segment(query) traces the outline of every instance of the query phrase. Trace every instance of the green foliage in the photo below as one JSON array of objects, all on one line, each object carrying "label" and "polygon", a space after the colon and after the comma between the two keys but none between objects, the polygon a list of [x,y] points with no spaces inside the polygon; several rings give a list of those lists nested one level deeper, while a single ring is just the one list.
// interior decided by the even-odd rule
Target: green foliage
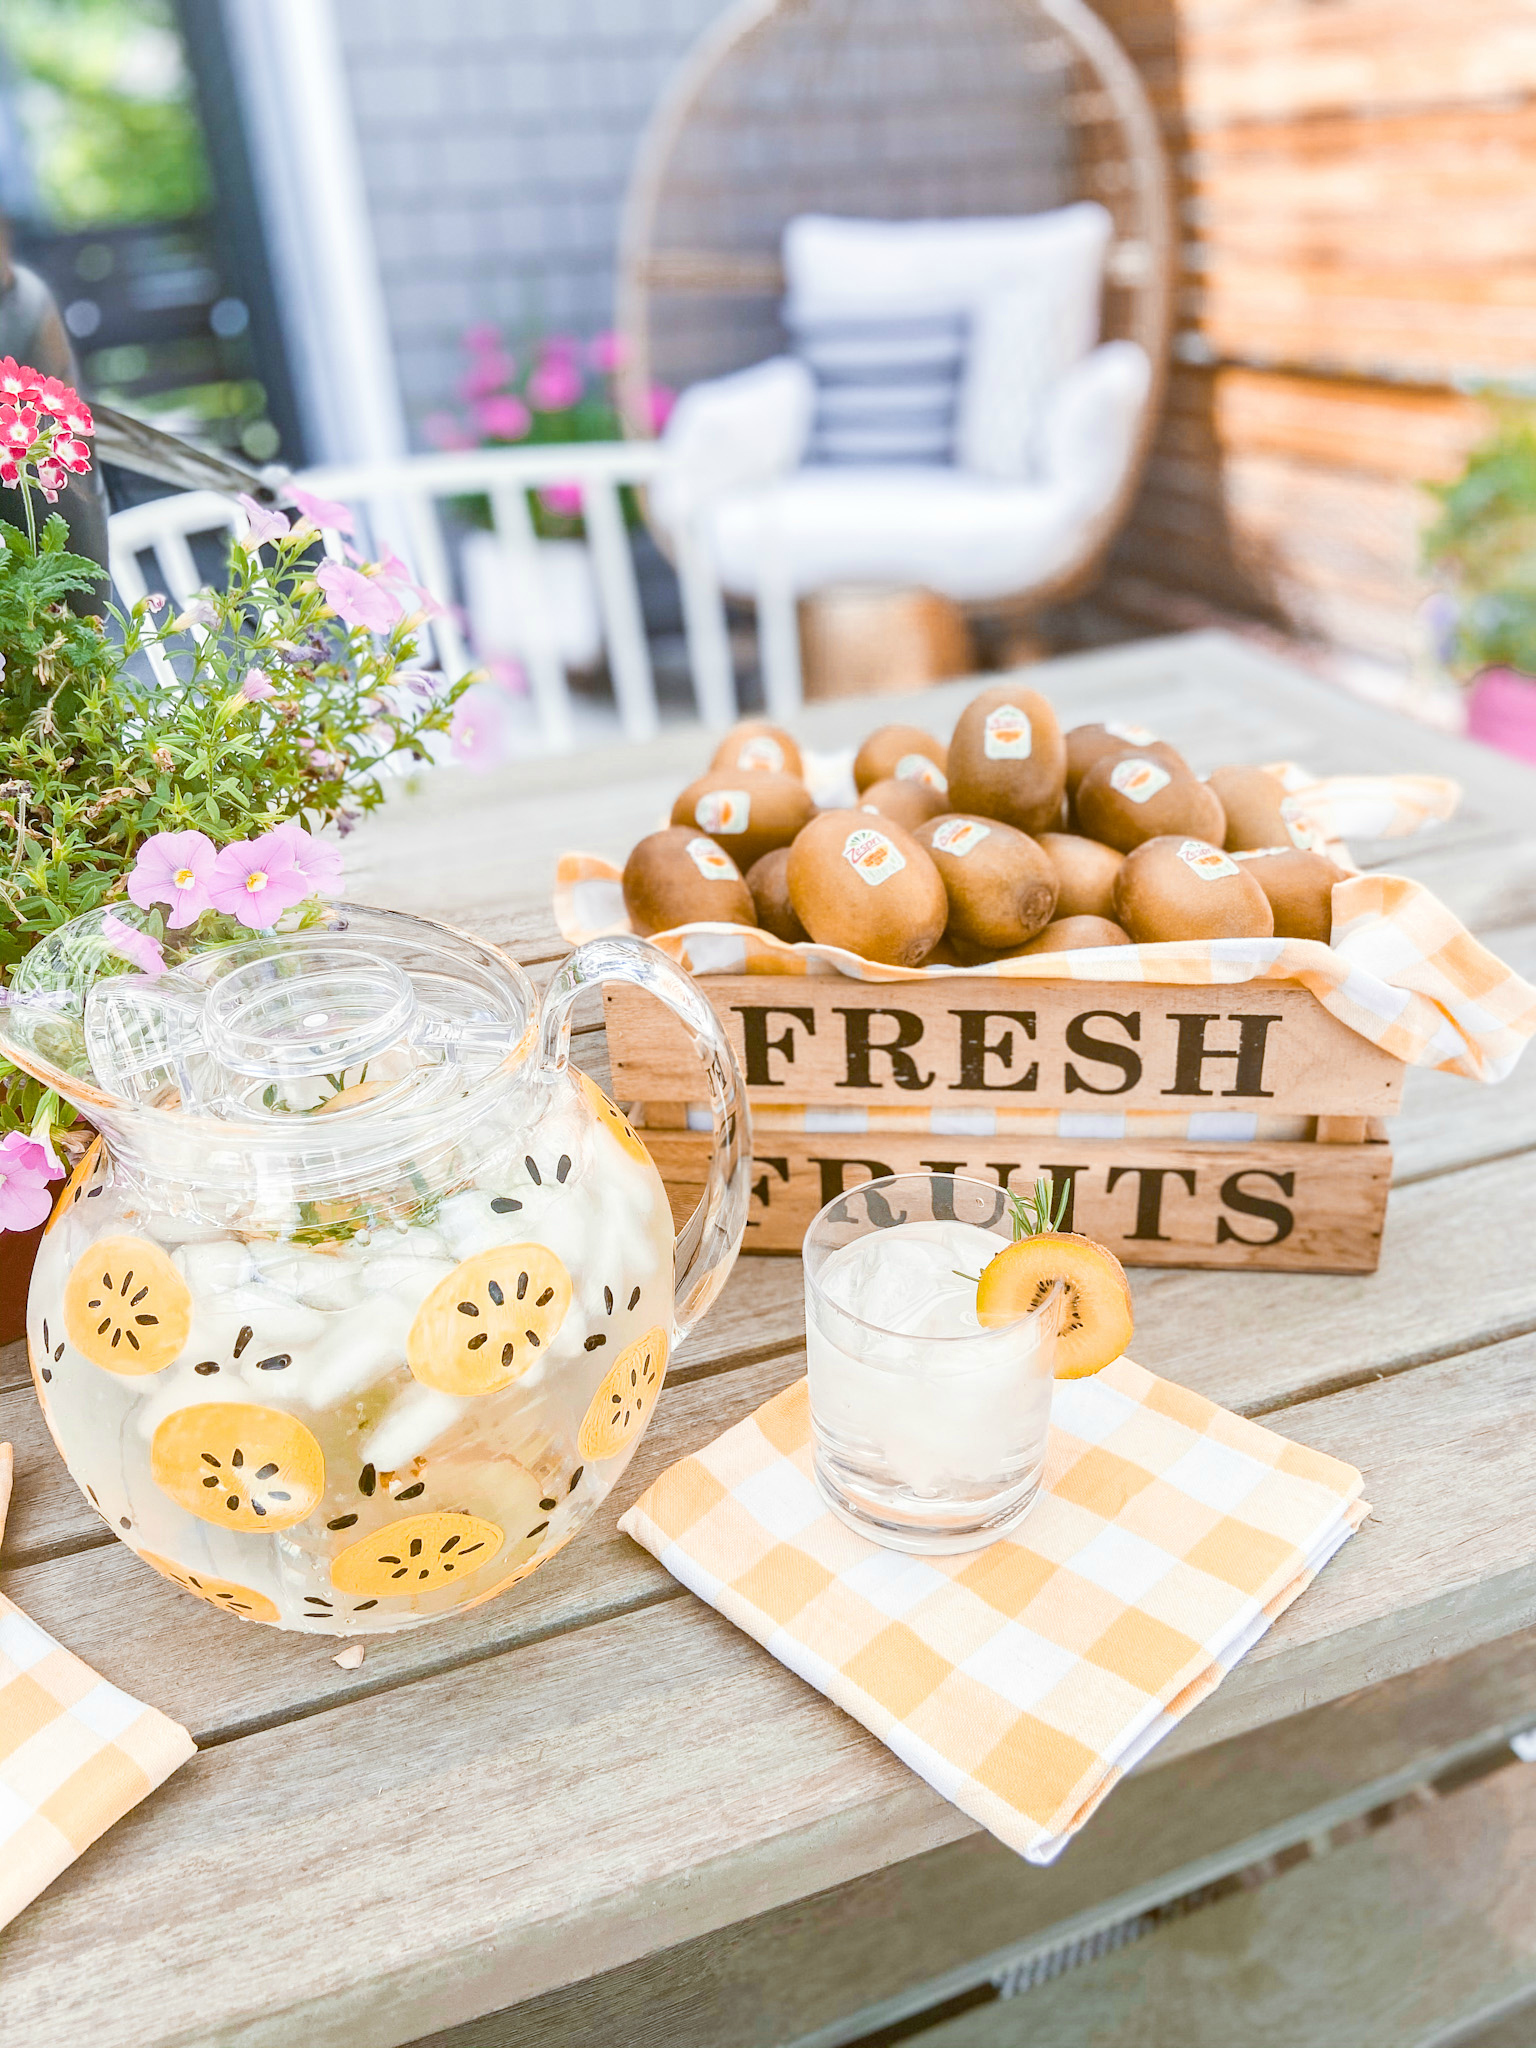
[{"label": "green foliage", "polygon": [[[425,734],[447,730],[463,682],[450,688],[410,670],[421,613],[403,616],[386,636],[348,628],[330,611],[314,579],[316,531],[307,521],[260,552],[232,542],[226,586],[202,595],[181,619],[157,622],[146,601],[113,622],[73,614],[65,600],[106,581],[97,565],[67,552],[65,522],[53,514],[34,549],[20,529],[0,524],[0,980],[45,933],[122,895],[141,842],[161,831],[202,830],[220,846],[291,819],[313,830],[334,819],[343,829],[384,798],[380,770],[422,753]],[[33,1124],[39,1106],[37,1085],[0,1064],[0,1132]],[[175,671],[175,683],[157,681],[142,655],[155,640]],[[251,703],[240,687],[254,667],[269,677],[275,694]]]},{"label": "green foliage", "polygon": [[1426,565],[1446,580],[1457,604],[1449,661],[1465,675],[1490,666],[1508,666],[1536,676],[1536,406],[1528,401],[1493,400],[1494,432],[1471,452],[1461,476],[1450,484],[1429,486],[1439,505],[1439,515],[1424,539]]}]

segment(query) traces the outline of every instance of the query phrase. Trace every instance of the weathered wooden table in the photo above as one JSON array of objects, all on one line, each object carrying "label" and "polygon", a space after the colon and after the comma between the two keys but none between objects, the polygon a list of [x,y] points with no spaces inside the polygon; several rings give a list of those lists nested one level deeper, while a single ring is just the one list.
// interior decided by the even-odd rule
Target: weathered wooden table
[{"label": "weathered wooden table", "polygon": [[[0,1430],[20,1456],[3,1586],[22,1607],[109,1678],[189,1724],[202,1752],[0,1936],[0,2032],[9,2048],[210,2042],[360,2048],[430,2037],[459,2044],[846,2041],[982,1982],[1000,1963],[1097,1927],[1364,1811],[1536,1716],[1536,1058],[1500,1089],[1414,1073],[1396,1132],[1397,1179],[1379,1274],[1367,1278],[1138,1272],[1136,1355],[1150,1367],[1365,1468],[1376,1517],[1224,1685],[1110,1801],[1056,1868],[1042,1873],[1012,1859],[854,1724],[681,1588],[614,1529],[618,1514],[661,1467],[741,1417],[803,1370],[798,1262],[748,1259],[677,1363],[655,1425],[607,1508],[575,1544],[515,1593],[434,1629],[371,1642],[360,1669],[338,1670],[330,1642],[249,1627],[194,1605],[115,1543],[68,1480],[41,1427],[20,1346],[0,1355]],[[1183,746],[1197,765],[1295,756],[1323,770],[1429,767],[1461,776],[1467,795],[1457,820],[1408,848],[1357,846],[1358,856],[1418,874],[1524,972],[1536,970],[1536,774],[1344,698],[1217,635],[1199,635],[1060,662],[1037,673],[1067,718],[1133,716]],[[372,821],[353,843],[354,895],[472,925],[548,975],[562,950],[546,909],[555,854],[574,844],[620,856],[708,759],[709,739],[692,728],[647,747],[474,781],[446,772]],[[1390,1977],[1399,2043],[1536,1989],[1532,1905],[1462,1928],[1460,1975],[1436,1964],[1400,1901],[1358,1933]],[[837,744],[888,715],[948,728],[966,685],[913,701],[825,706],[804,719],[812,744]],[[932,2042],[1024,2040],[1031,1997],[937,2026]],[[1480,1821],[1512,1840],[1536,1815],[1517,1770]],[[597,1024],[578,1039],[583,1063],[604,1072]]]}]

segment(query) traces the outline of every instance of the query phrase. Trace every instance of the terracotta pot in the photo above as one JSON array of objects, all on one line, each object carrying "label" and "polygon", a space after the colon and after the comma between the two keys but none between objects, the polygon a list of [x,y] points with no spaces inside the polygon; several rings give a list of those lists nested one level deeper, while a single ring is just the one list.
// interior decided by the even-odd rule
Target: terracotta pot
[{"label": "terracotta pot", "polygon": [[25,1334],[25,1316],[31,1272],[42,1235],[43,1225],[27,1232],[0,1232],[0,1344],[19,1340]]},{"label": "terracotta pot", "polygon": [[1516,757],[1536,763],[1536,679],[1509,668],[1484,670],[1473,685],[1469,696],[1467,730],[1471,736]]}]

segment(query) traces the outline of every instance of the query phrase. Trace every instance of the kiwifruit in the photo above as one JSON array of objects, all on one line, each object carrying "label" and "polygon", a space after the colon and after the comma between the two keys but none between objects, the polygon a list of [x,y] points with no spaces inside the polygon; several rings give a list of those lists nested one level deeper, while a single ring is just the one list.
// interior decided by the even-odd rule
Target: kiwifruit
[{"label": "kiwifruit", "polygon": [[1292,847],[1312,851],[1316,836],[1308,824],[1286,811],[1295,809],[1278,777],[1260,767],[1232,765],[1215,769],[1206,780],[1221,800],[1228,822],[1223,844],[1229,852]]},{"label": "kiwifruit", "polygon": [[787,773],[798,778],[803,777],[803,759],[796,741],[783,727],[764,720],[749,720],[737,724],[722,740],[711,762],[711,772]]},{"label": "kiwifruit", "polygon": [[788,845],[814,814],[815,807],[805,784],[793,776],[765,771],[712,771],[689,786],[674,802],[671,821],[675,825],[693,825],[724,846],[744,871],[774,847]]},{"label": "kiwifruit", "polygon": [[925,967],[943,967],[958,968],[967,964],[947,934],[942,935],[931,951],[927,954],[919,964]]},{"label": "kiwifruit", "polygon": [[945,813],[948,800],[942,790],[920,780],[889,777],[871,785],[861,793],[859,807],[890,819],[914,833],[931,820]]},{"label": "kiwifruit", "polygon": [[926,780],[942,794],[946,793],[947,745],[919,727],[895,723],[875,730],[863,743],[855,758],[853,770],[855,784],[861,795],[873,784],[892,778]]},{"label": "kiwifruit", "polygon": [[1218,795],[1186,768],[1175,767],[1142,753],[1119,756],[1103,755],[1086,773],[1077,793],[1075,812],[1081,832],[1126,853],[1146,840],[1174,834],[1207,840],[1220,847],[1225,829],[1225,815]]},{"label": "kiwifruit", "polygon": [[1345,870],[1321,853],[1288,847],[1239,852],[1235,857],[1241,866],[1257,880],[1272,908],[1275,936],[1332,942],[1332,891],[1334,884],[1348,878]]},{"label": "kiwifruit", "polygon": [[822,812],[799,833],[790,850],[788,884],[792,906],[814,941],[844,947],[867,959],[903,966],[917,965],[931,953],[944,931],[949,903],[934,860],[912,835],[893,822],[856,809]]},{"label": "kiwifruit", "polygon": [[1029,834],[1058,828],[1065,785],[1065,746],[1054,710],[1041,694],[1016,681],[982,691],[963,709],[950,742],[948,771],[950,804],[955,812],[999,819]]},{"label": "kiwifruit", "polygon": [[1256,938],[1273,936],[1274,922],[1268,899],[1254,876],[1212,842],[1191,835],[1173,834],[1150,839],[1130,851],[1117,878],[1115,893],[1116,920],[1136,943],[1211,938]]},{"label": "kiwifruit", "polygon": [[631,852],[623,873],[623,897],[633,928],[644,937],[691,922],[724,922],[752,926],[758,922],[752,896],[733,859],[715,842],[689,825],[656,831],[640,841]]},{"label": "kiwifruit", "polygon": [[1085,948],[1125,945],[1130,942],[1128,933],[1118,924],[1101,916],[1077,914],[1055,920],[1017,952],[1013,957],[1070,951]]},{"label": "kiwifruit", "polygon": [[1165,765],[1187,768],[1187,764],[1174,748],[1137,724],[1109,721],[1076,726],[1065,734],[1067,795],[1075,801],[1077,791],[1087,771],[1105,754],[1117,758],[1126,754],[1144,755]]},{"label": "kiwifruit", "polygon": [[773,850],[754,863],[745,878],[755,906],[757,927],[790,944],[806,941],[808,934],[796,915],[789,899],[787,873],[790,848],[782,847]]},{"label": "kiwifruit", "polygon": [[998,820],[947,814],[930,822],[915,835],[933,856],[949,901],[948,934],[951,940],[993,951],[1018,946],[1048,924],[1056,905],[1058,885],[1055,869],[1038,844],[1029,836]]},{"label": "kiwifruit", "polygon": [[1051,832],[1039,835],[1038,842],[1056,871],[1059,885],[1055,916],[1059,919],[1083,914],[1108,918],[1112,912],[1114,880],[1124,857],[1113,848],[1076,834]]}]

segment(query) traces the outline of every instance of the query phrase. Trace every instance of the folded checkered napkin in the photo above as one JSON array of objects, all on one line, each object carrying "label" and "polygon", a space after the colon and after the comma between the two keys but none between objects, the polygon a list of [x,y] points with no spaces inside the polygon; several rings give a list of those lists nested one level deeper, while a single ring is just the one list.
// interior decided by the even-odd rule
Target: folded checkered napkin
[{"label": "folded checkered napkin", "polygon": [[[0,1928],[16,1915],[95,1840],[196,1752],[188,1731],[104,1681],[0,1595]],[[9,1445],[0,1445],[0,1533],[10,1492],[12,1457]]]},{"label": "folded checkered napkin", "polygon": [[1356,1469],[1280,1437],[1122,1359],[1091,1379],[1057,1383],[1043,1491],[1015,1536],[958,1557],[915,1557],[879,1548],[828,1512],[812,1480],[810,1419],[804,1380],[655,1481],[618,1525],[687,1586],[869,1729],[939,1792],[1033,1863],[1049,1864],[1117,1782],[1213,1689],[1367,1517]]}]

